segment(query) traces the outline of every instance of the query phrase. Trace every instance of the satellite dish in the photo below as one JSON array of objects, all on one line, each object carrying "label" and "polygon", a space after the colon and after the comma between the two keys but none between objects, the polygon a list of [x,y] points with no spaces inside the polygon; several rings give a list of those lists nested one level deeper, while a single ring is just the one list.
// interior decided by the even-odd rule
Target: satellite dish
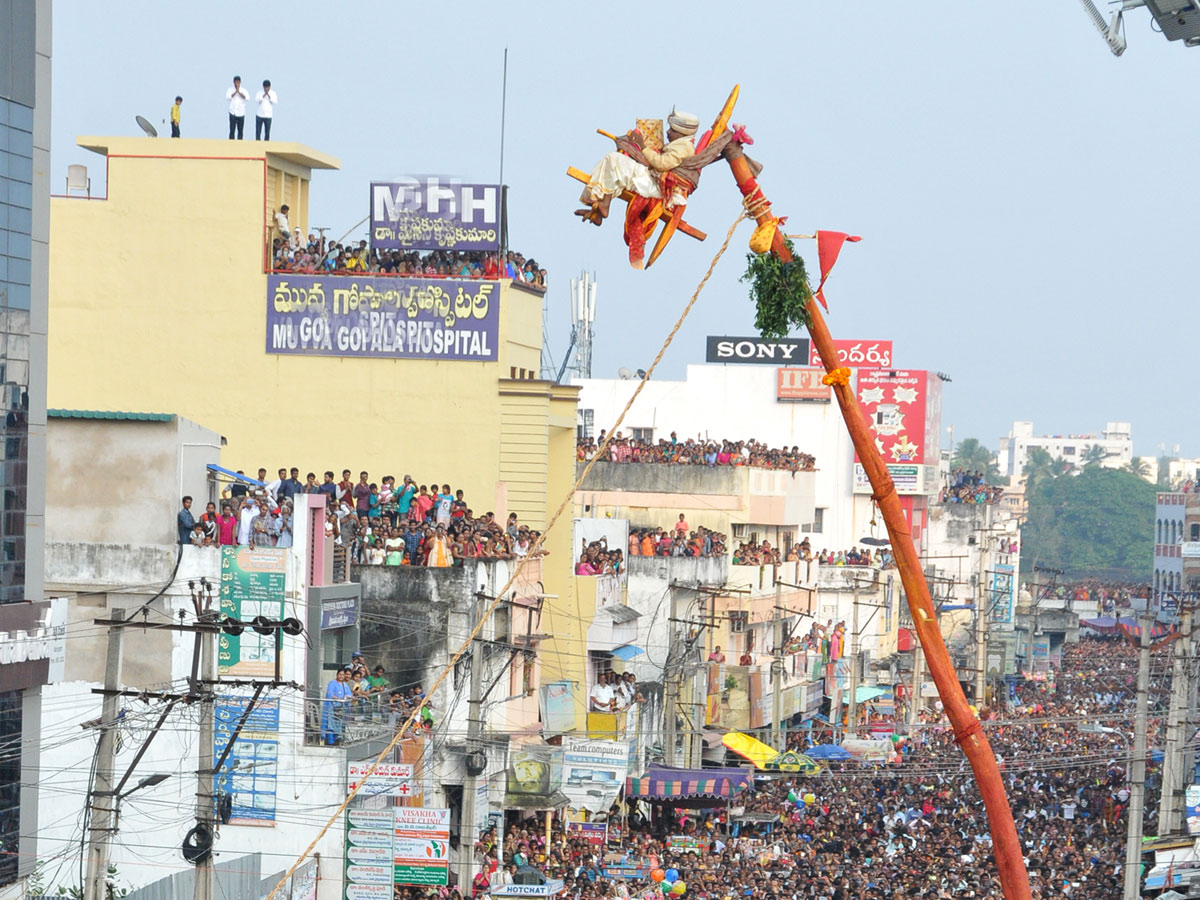
[{"label": "satellite dish", "polygon": [[626,367],[621,367],[618,371],[618,375],[621,380],[631,380],[633,376],[631,370]]},{"label": "satellite dish", "polygon": [[159,137],[157,131],[150,121],[138,114],[135,118],[137,123],[147,137],[155,138]]}]

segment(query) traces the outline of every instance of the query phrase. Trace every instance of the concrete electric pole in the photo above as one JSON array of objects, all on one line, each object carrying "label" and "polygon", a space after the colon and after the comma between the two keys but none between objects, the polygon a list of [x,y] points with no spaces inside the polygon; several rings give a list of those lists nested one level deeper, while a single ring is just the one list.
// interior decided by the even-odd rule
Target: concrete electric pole
[{"label": "concrete electric pole", "polygon": [[849,690],[847,724],[845,733],[846,737],[852,735],[856,727],[858,710],[856,697],[859,678],[859,594],[860,586],[859,579],[855,577],[853,583],[853,598],[852,619],[849,654],[850,666]]},{"label": "concrete electric pole", "polygon": [[[117,828],[117,806],[119,801],[114,788],[115,782],[116,741],[121,694],[122,650],[124,627],[122,623],[109,626],[105,676],[105,687],[100,724],[100,733],[94,782],[91,787],[90,801],[92,809],[88,845],[86,879],[83,888],[83,900],[107,900],[107,879],[111,839]],[[126,617],[124,609],[113,609],[112,616],[113,621],[124,623]]]},{"label": "concrete electric pole", "polygon": [[991,504],[983,504],[984,524],[981,530],[977,548],[978,554],[976,593],[975,642],[976,646],[974,699],[977,707],[982,707],[986,699],[987,667],[987,652],[990,614],[987,590],[987,549],[989,545],[991,520]]},{"label": "concrete electric pole", "polygon": [[1188,604],[1181,610],[1180,635],[1174,642],[1170,703],[1166,731],[1166,741],[1159,812],[1159,836],[1170,835],[1180,831],[1183,820],[1182,809],[1185,784],[1184,773],[1193,767],[1187,765],[1187,735],[1189,730],[1191,687],[1191,634],[1193,611]]},{"label": "concrete electric pole", "polygon": [[1154,622],[1147,608],[1138,619],[1141,629],[1137,681],[1135,732],[1133,749],[1129,769],[1129,783],[1130,795],[1127,813],[1128,821],[1123,890],[1123,900],[1139,900],[1141,847],[1143,834],[1144,795],[1146,759],[1150,655],[1150,631]]},{"label": "concrete electric pole", "polygon": [[774,649],[772,667],[772,744],[778,752],[783,753],[786,749],[782,723],[783,657],[784,625],[782,613],[782,583],[776,566],[775,571]]}]

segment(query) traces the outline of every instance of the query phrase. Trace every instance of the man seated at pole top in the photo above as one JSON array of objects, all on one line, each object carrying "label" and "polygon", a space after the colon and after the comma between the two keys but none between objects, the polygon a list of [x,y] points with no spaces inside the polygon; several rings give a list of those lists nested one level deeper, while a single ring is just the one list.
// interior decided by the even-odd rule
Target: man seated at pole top
[{"label": "man seated at pole top", "polygon": [[[662,198],[659,173],[670,171],[695,153],[695,135],[699,125],[697,116],[673,108],[667,120],[667,143],[661,151],[646,146],[643,136],[636,129],[618,140],[618,147],[626,140],[639,149],[647,164],[643,164],[619,149],[605,155],[592,172],[580,198],[586,206],[575,213],[598,226],[607,217],[612,198],[626,189],[643,197]],[[681,189],[672,191],[671,206],[686,204],[686,192]]]}]

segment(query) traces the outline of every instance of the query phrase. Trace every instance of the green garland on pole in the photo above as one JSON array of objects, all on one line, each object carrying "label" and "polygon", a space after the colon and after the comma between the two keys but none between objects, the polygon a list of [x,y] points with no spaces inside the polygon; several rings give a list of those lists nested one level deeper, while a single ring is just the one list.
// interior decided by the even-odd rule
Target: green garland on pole
[{"label": "green garland on pole", "polygon": [[813,297],[803,260],[795,255],[792,241],[785,239],[788,250],[793,252],[793,261],[785,263],[772,252],[761,254],[751,253],[747,255],[747,270],[740,280],[750,283],[750,294],[756,305],[755,325],[763,338],[783,338],[792,330],[802,328],[809,323],[808,304]]}]

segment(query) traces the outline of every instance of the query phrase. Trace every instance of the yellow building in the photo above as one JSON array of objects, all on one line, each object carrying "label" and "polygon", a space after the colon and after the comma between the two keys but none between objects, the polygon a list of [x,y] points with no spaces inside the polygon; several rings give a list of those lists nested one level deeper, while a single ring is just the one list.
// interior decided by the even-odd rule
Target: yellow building
[{"label": "yellow building", "polygon": [[[396,358],[266,352],[274,334],[267,320],[298,297],[312,301],[311,279],[289,279],[309,293],[281,297],[280,279],[264,271],[277,209],[286,202],[292,225],[309,234],[309,185],[314,171],[339,168],[337,159],[297,143],[85,137],[77,143],[101,155],[108,169],[106,198],[58,197],[51,202],[49,405],[56,408],[172,412],[217,431],[227,440],[222,463],[248,471],[298,466],[301,473],[365,469],[375,481],[387,474],[460,487],[474,512],[514,513],[539,530],[573,484],[577,388],[538,380],[542,334],[542,293],[506,282],[464,283],[481,309],[494,316],[492,359]],[[573,613],[570,509],[549,539],[545,590]],[[337,305],[352,293],[359,303],[372,279],[326,276],[321,288]],[[450,306],[459,283],[447,282]],[[402,293],[407,279],[388,279]]]}]

